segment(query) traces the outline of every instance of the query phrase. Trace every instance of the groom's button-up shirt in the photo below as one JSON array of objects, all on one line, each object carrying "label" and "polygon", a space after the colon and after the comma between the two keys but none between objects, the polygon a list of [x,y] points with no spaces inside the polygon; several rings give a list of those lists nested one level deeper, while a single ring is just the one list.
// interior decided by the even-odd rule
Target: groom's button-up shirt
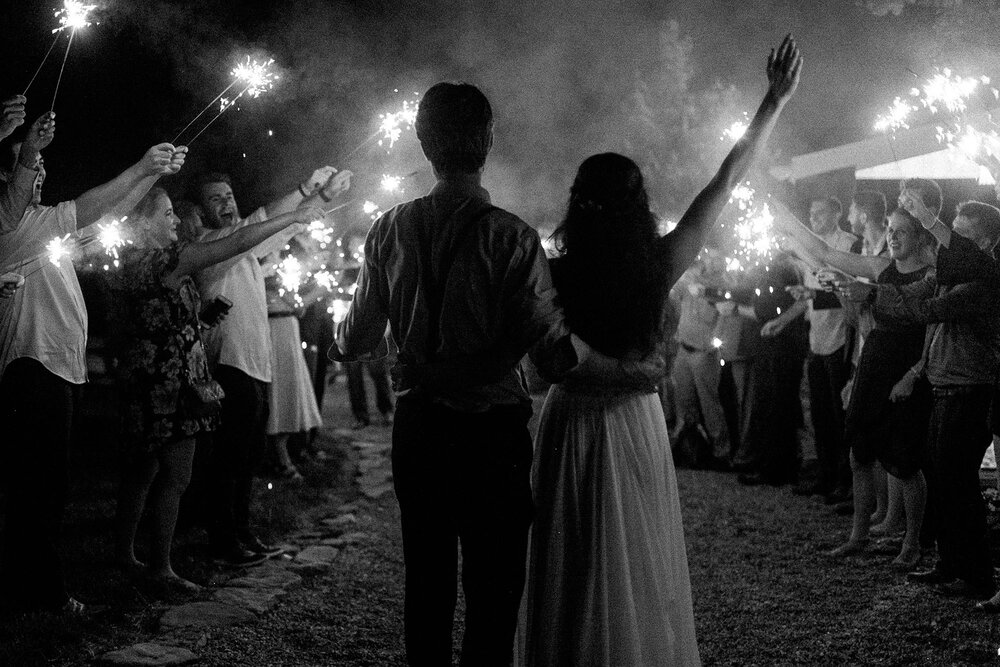
[{"label": "groom's button-up shirt", "polygon": [[[488,192],[475,184],[439,182],[427,196],[396,206],[375,222],[364,245],[364,259],[352,305],[340,328],[330,356],[339,361],[364,360],[382,343],[387,321],[400,357],[393,374],[399,379],[396,389],[402,393],[413,390],[460,411],[481,411],[496,405],[527,403],[530,399],[519,363],[530,348],[545,376],[554,381],[577,363],[538,233],[516,216],[490,205]],[[442,293],[436,349],[430,349],[428,294]],[[460,233],[469,224],[475,228]],[[448,256],[454,258],[448,271]]]}]

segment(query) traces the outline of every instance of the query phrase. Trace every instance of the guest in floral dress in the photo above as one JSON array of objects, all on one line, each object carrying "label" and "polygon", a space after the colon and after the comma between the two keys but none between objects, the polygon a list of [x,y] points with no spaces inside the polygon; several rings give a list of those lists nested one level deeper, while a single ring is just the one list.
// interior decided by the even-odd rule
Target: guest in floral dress
[{"label": "guest in floral dress", "polygon": [[[177,242],[177,220],[168,194],[161,188],[152,188],[127,221],[126,235],[133,243],[122,248],[119,269],[112,273],[111,284],[117,298],[119,337],[119,376],[123,399],[124,442],[127,448],[116,521],[116,559],[128,572],[144,573],[165,592],[196,592],[199,586],[175,574],[170,564],[170,551],[180,498],[189,481],[197,434],[214,431],[219,419],[218,411],[197,397],[196,386],[213,386],[201,340],[200,299],[190,273],[245,253],[273,235],[299,223],[319,218],[323,213],[313,208],[299,209],[210,243]],[[153,523],[148,568],[136,559],[133,542],[148,497]]]}]

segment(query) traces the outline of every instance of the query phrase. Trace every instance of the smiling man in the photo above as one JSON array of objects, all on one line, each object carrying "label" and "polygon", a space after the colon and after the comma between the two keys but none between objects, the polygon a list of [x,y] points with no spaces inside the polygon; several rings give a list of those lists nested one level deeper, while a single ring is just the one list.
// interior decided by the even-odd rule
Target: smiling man
[{"label": "smiling man", "polygon": [[[204,343],[215,379],[221,384],[226,395],[222,402],[222,423],[216,433],[208,470],[211,481],[209,516],[209,536],[212,555],[219,564],[238,567],[254,564],[278,552],[275,548],[260,541],[251,531],[249,518],[253,473],[265,448],[268,411],[268,387],[271,380],[271,348],[263,273],[259,260],[285,245],[293,232],[277,234],[250,252],[198,272],[196,280],[203,301],[207,303],[221,295],[234,303],[226,319],[204,335]],[[327,201],[348,188],[351,172],[324,167],[317,170],[294,191],[242,219],[234,196],[229,175],[216,173],[204,174],[195,181],[192,199],[198,203],[205,231],[200,241],[213,241],[227,236],[239,229],[291,211],[313,198]]]}]

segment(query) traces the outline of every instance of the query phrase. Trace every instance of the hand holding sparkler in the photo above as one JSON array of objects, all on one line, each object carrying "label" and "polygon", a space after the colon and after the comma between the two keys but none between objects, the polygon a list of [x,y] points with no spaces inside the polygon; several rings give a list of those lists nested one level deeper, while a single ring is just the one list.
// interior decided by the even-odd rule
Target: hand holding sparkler
[{"label": "hand holding sparkler", "polygon": [[861,281],[848,278],[845,275],[844,279],[839,280],[835,283],[839,294],[848,300],[857,303],[864,303],[869,299],[875,289],[874,285]]},{"label": "hand holding sparkler", "polygon": [[55,126],[55,113],[50,111],[43,114],[35,121],[29,129],[22,144],[22,155],[29,159],[34,160],[34,156],[50,145],[54,138]]},{"label": "hand holding sparkler", "polygon": [[924,203],[920,192],[911,188],[906,188],[901,191],[898,199],[898,205],[918,220],[923,227],[928,230],[932,229],[937,221],[937,217]]},{"label": "hand holding sparkler", "polygon": [[337,173],[337,169],[331,166],[325,166],[315,170],[306,181],[300,185],[300,191],[304,198],[316,193],[327,182]]},{"label": "hand holding sparkler", "polygon": [[160,143],[148,149],[139,163],[139,168],[146,176],[165,175],[177,173],[183,164],[187,151],[187,147],[175,147],[168,143]]},{"label": "hand holding sparkler", "polygon": [[348,191],[350,187],[350,180],[353,175],[352,171],[346,170],[332,174],[319,190],[319,195],[324,201],[328,202]]},{"label": "hand holding sparkler", "polygon": [[24,95],[15,95],[3,101],[2,105],[3,109],[2,114],[0,114],[0,140],[12,134],[16,128],[24,123],[26,116],[25,109],[26,99]]}]

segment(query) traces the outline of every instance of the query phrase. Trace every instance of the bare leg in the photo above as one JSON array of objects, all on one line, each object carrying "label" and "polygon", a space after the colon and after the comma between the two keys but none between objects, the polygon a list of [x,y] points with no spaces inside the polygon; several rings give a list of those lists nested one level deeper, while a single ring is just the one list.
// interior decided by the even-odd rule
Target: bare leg
[{"label": "bare leg", "polygon": [[115,526],[115,559],[119,566],[128,572],[135,572],[145,566],[135,558],[134,545],[137,532],[150,488],[159,468],[159,463],[154,456],[129,455],[123,468],[116,509]]},{"label": "bare leg", "polygon": [[159,579],[175,582],[185,582],[172,569],[170,555],[180,499],[190,480],[192,464],[195,448],[195,439],[188,439],[165,445],[159,454],[160,468],[151,492],[151,506],[153,521],[152,548],[150,566],[152,576]]},{"label": "bare leg", "polygon": [[919,469],[915,474],[906,479],[899,479],[898,482],[902,489],[906,518],[906,532],[901,552],[893,562],[894,566],[901,568],[910,568],[916,565],[920,554],[920,548],[919,539],[925,510],[927,493],[925,477]]},{"label": "bare leg", "polygon": [[876,536],[888,535],[902,531],[906,525],[903,514],[904,509],[902,483],[899,479],[889,475],[887,487],[888,493],[888,501],[886,517],[883,522],[872,527],[872,534]]},{"label": "bare leg", "polygon": [[272,444],[277,457],[280,470],[283,477],[296,481],[303,479],[290,457],[287,446],[291,434],[284,433],[271,436]]},{"label": "bare leg", "polygon": [[859,463],[851,452],[850,458],[853,479],[854,505],[853,522],[851,535],[848,541],[835,549],[825,552],[827,556],[836,557],[860,553],[867,546],[870,523],[870,519],[876,503],[876,491],[875,472],[873,464]]},{"label": "bare leg", "polygon": [[871,525],[876,525],[882,523],[885,519],[887,511],[888,500],[887,475],[881,464],[876,461],[874,465],[874,476],[876,492],[876,508],[870,519]]}]

